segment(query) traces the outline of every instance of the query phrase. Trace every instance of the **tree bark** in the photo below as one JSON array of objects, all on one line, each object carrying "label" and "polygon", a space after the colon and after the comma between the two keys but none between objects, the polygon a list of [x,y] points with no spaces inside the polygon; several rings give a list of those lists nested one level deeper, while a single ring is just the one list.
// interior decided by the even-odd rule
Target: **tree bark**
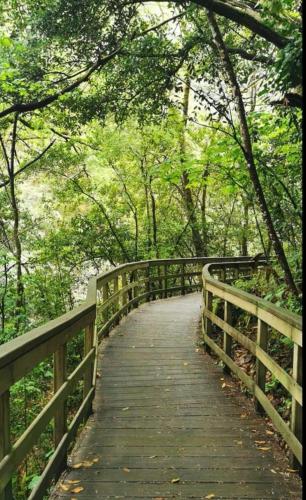
[{"label": "tree bark", "polygon": [[236,103],[242,142],[242,148],[251,180],[253,185],[262,214],[267,227],[269,236],[273,245],[274,250],[280,265],[284,273],[285,280],[289,288],[295,295],[299,296],[299,291],[296,285],[281,242],[279,237],[275,229],[274,225],[265,197],[256,167],[246,115],[242,94],[236,75],[213,12],[208,11],[208,19],[212,34],[231,87],[234,98]]},{"label": "tree bark", "polygon": [[[187,171],[183,170],[181,177],[183,200],[188,220],[189,220],[192,233],[192,237],[195,250],[196,256],[203,256],[203,243],[196,214],[196,207],[194,203],[191,190],[189,186],[189,176]],[[185,135],[187,123],[190,91],[189,79],[187,77],[187,81],[184,86],[183,105],[183,128],[180,140],[180,152],[181,162],[184,167],[186,148]]]}]

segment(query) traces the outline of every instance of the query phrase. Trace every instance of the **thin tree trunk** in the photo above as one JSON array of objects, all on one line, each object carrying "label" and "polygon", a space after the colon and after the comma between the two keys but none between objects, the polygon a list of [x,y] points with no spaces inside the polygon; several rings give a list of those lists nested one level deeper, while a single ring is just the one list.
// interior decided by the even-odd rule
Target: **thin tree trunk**
[{"label": "thin tree trunk", "polygon": [[[189,186],[189,177],[187,171],[183,170],[181,178],[182,186],[183,199],[188,220],[190,220],[190,225],[192,233],[193,242],[195,250],[196,256],[200,256],[203,255],[203,243],[199,228],[195,210],[195,206],[193,201],[192,194],[191,190]],[[190,91],[189,78],[184,86],[183,107],[183,128],[180,140],[180,150],[181,162],[184,166],[186,152],[186,148],[185,135],[187,123],[188,116],[189,100]]]},{"label": "thin tree trunk", "polygon": [[289,288],[295,295],[299,296],[299,291],[296,285],[281,242],[279,237],[275,229],[274,225],[265,197],[258,174],[255,163],[252,146],[243,99],[239,84],[232,64],[214,15],[211,11],[208,11],[208,19],[215,44],[219,52],[220,56],[228,77],[237,106],[237,111],[239,120],[243,151],[251,179],[264,220],[267,226],[269,236],[273,245],[274,250],[280,265],[284,273],[285,280]]},{"label": "thin tree trunk", "polygon": [[242,230],[241,247],[241,251],[243,256],[248,256],[248,236],[249,216],[249,204],[247,200],[243,199],[243,219]]},{"label": "thin tree trunk", "polygon": [[208,244],[207,223],[206,213],[207,203],[207,183],[206,183],[209,173],[208,167],[207,165],[204,171],[203,176],[204,183],[202,192],[201,213],[202,231],[203,251],[203,255],[206,256],[208,255]]},{"label": "thin tree trunk", "polygon": [[153,237],[153,243],[155,250],[155,255],[157,259],[159,257],[159,253],[157,235],[157,229],[158,231],[157,225],[156,206],[156,202],[154,194],[152,187],[152,179],[153,178],[149,177],[149,187],[151,202],[152,219]]}]

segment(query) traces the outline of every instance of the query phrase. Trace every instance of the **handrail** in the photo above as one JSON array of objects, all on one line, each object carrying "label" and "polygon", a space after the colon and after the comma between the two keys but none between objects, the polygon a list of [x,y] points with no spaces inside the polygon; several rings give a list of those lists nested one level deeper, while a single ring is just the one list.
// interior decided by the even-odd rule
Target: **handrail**
[{"label": "handrail", "polygon": [[[204,265],[214,266],[214,273],[230,282],[235,278],[235,271],[229,276],[229,269],[238,270],[240,276],[249,276],[257,266],[263,264],[262,260],[256,262],[250,257],[227,258],[213,257],[194,257],[190,258],[160,259],[126,263],[90,279],[84,303],[65,314],[1,346],[0,353],[0,500],[12,497],[11,477],[27,456],[51,420],[54,424],[54,452],[41,475],[40,480],[30,494],[29,499],[39,499],[43,497],[52,480],[56,478],[66,463],[68,448],[75,436],[80,425],[90,414],[95,390],[98,340],[108,335],[111,329],[127,314],[141,303],[159,298],[166,298],[178,293],[185,294],[202,288],[202,269]],[[49,355],[53,355],[53,396],[22,435],[13,444],[11,436],[9,412],[10,406],[10,388]],[[82,334],[84,343],[83,358],[71,374],[67,374],[67,344]],[[67,422],[67,398],[82,380],[83,398],[69,426]],[[210,276],[205,266],[203,278],[206,287],[213,286],[218,289],[218,293],[228,293],[234,289]],[[210,342],[206,332],[203,340]],[[207,307],[205,314],[212,314]],[[297,335],[295,331],[291,338],[295,339]],[[208,323],[213,320],[206,317]],[[252,305],[253,295],[249,301]],[[213,293],[207,289],[208,294]]]},{"label": "handrail", "polygon": [[[207,350],[213,350],[224,364],[225,371],[235,373],[254,396],[256,408],[259,413],[266,413],[271,419],[275,427],[287,443],[293,455],[291,459],[293,466],[298,467],[302,462],[302,318],[296,314],[278,307],[271,303],[219,280],[212,275],[217,271],[220,276],[220,268],[222,272],[222,278],[224,282],[229,274],[236,268],[236,278],[238,270],[246,264],[235,259],[234,262],[221,265],[209,263],[204,266],[202,274],[203,288],[202,326],[204,343]],[[292,397],[291,416],[290,428],[286,423],[265,394],[266,378],[267,371],[274,375]],[[267,352],[271,329],[275,334],[285,336],[293,342],[293,353],[292,376],[279,366],[277,362]],[[234,340],[248,350],[256,359],[256,369],[255,380],[244,372],[233,360],[232,344]],[[257,332],[256,341],[252,340],[234,326],[234,308],[244,311],[257,319]],[[213,312],[213,301],[216,298],[223,301],[223,318]],[[222,348],[215,342],[213,328],[223,331],[223,343]]]},{"label": "handrail", "polygon": [[[193,258],[161,259],[126,263],[90,279],[84,303],[65,314],[2,345],[0,351],[0,499],[12,497],[11,477],[27,456],[51,420],[54,424],[54,451],[36,486],[30,494],[30,499],[42,498],[52,479],[56,477],[66,461],[68,448],[76,433],[80,423],[86,419],[90,412],[95,390],[97,350],[98,343],[101,338],[108,335],[111,328],[119,322],[121,317],[142,302],[157,298],[163,298],[178,293],[186,293],[201,288],[201,272],[203,265],[209,262],[225,262],[230,259],[217,257],[207,258]],[[50,355],[53,355],[53,396],[22,435],[13,443],[10,426],[10,388]],[[67,374],[67,344],[82,334],[84,341],[83,358],[72,374]],[[71,423],[67,425],[67,398],[81,380],[83,388],[83,398],[79,408]],[[173,267],[176,272],[170,272]]]}]

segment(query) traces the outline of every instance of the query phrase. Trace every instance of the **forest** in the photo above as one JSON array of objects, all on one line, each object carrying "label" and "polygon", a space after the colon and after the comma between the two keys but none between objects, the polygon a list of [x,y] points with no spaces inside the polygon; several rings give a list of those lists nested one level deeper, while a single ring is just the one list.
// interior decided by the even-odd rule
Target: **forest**
[{"label": "forest", "polygon": [[[269,273],[238,281],[237,286],[300,315],[302,296],[302,184],[301,165],[302,127],[302,35],[301,2],[297,0],[177,0],[156,2],[135,0],[0,0],[0,15],[0,345],[70,310],[84,299],[89,277],[123,263],[150,259],[186,257],[264,256],[269,263]],[[49,385],[51,365],[47,360],[14,386],[13,432],[17,435],[25,428],[41,404],[41,388]],[[38,479],[41,464],[53,453],[46,434],[40,452],[36,450],[17,472],[15,478],[16,498],[26,498]],[[77,355],[77,348],[70,353],[71,364]],[[286,412],[285,397],[279,396]]]}]

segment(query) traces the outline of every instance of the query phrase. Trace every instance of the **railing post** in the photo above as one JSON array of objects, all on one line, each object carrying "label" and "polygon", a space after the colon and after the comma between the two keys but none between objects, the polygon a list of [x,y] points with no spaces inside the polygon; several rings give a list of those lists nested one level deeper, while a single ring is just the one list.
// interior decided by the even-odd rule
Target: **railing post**
[{"label": "railing post", "polygon": [[181,294],[184,295],[185,295],[185,264],[182,264],[181,269],[182,276],[181,277]]},{"label": "railing post", "polygon": [[[125,290],[123,293],[122,291],[122,307],[123,307],[127,304],[128,298],[128,294]],[[126,273],[123,273],[122,276],[122,288],[125,288],[127,285],[127,278]],[[127,314],[128,312],[127,307],[126,310],[125,309],[124,314]]]},{"label": "railing post", "polygon": [[[93,321],[87,326],[85,327],[84,342],[84,357],[89,353],[94,346],[94,333],[95,325]],[[86,371],[84,375],[83,398],[85,399],[93,384],[94,363],[91,363]],[[88,414],[88,415],[92,413],[92,408],[90,408]]]},{"label": "railing post", "polygon": [[[67,379],[66,367],[66,363],[67,347],[64,343],[54,354],[54,394],[58,391]],[[57,410],[55,414],[54,421],[54,444],[55,448],[57,447],[67,430],[67,403],[65,399],[60,405]],[[62,463],[61,468],[65,468],[67,461],[67,455],[66,453]]]},{"label": "railing post", "polygon": [[[302,407],[292,396],[291,421],[291,429],[294,434],[301,443],[302,441]],[[298,384],[302,386],[302,365],[303,361],[302,352],[302,348],[298,344],[294,344],[293,355],[293,371],[292,375],[294,379]],[[290,461],[293,468],[300,469],[301,465],[294,455],[292,454],[290,458]]]},{"label": "railing post", "polygon": [[150,291],[151,287],[150,286],[150,267],[148,264],[148,267],[146,269],[146,279],[147,277],[146,286],[146,290],[147,294],[148,294],[146,298],[146,302],[150,302],[150,296],[151,298]]},{"label": "railing post", "polygon": [[[138,289],[137,285],[135,285],[133,289],[133,298],[137,298],[138,294]],[[136,270],[134,271],[133,272],[133,280],[136,284],[137,282],[138,276],[137,270]],[[139,304],[138,301],[139,300],[136,300],[133,305],[134,308],[137,308]]]},{"label": "railing post", "polygon": [[168,270],[168,266],[166,265],[164,265],[164,279],[163,283],[164,287],[163,285],[164,291],[164,298],[167,298],[168,279],[167,278]]},{"label": "railing post", "polygon": [[[223,344],[223,349],[226,355],[230,356],[231,358],[232,352],[232,337],[224,331]],[[224,320],[227,324],[232,325],[232,304],[227,301],[224,301]],[[230,369],[229,368],[225,363],[223,369],[224,373],[230,373]]]},{"label": "railing post", "polygon": [[[102,288],[102,304],[103,304],[108,300],[109,296],[109,286],[108,282],[104,284]],[[103,322],[106,323],[108,318],[108,308],[106,308],[103,313]],[[109,331],[105,331],[104,334],[105,337],[109,336]]]},{"label": "railing post", "polygon": [[[212,311],[213,301],[213,293],[206,290],[204,292],[205,299],[204,312],[204,314],[206,310],[211,311]],[[212,323],[210,319],[205,316],[204,317],[204,335],[205,335],[209,337],[212,332]],[[205,336],[204,339],[204,347],[207,353],[210,353],[211,351],[210,347],[206,344],[205,343]]]},{"label": "railing post", "polygon": [[[257,330],[257,345],[265,351],[267,350],[268,342],[268,325],[260,319],[258,317]],[[256,383],[259,388],[265,393],[266,375],[266,368],[264,364],[256,357]],[[255,408],[258,413],[263,414],[265,413],[265,411],[257,399],[255,401]]]},{"label": "railing post", "polygon": [[[11,448],[10,435],[10,395],[9,391],[5,391],[0,397],[0,461],[9,453]],[[12,487],[11,480],[0,493],[0,500],[13,500]]]},{"label": "railing post", "polygon": [[[114,294],[118,292],[119,288],[119,279],[117,275],[113,280],[114,286]],[[119,309],[119,296],[115,299],[114,303],[116,311],[117,313]],[[114,324],[118,324],[119,322],[119,316],[114,323]]]}]

